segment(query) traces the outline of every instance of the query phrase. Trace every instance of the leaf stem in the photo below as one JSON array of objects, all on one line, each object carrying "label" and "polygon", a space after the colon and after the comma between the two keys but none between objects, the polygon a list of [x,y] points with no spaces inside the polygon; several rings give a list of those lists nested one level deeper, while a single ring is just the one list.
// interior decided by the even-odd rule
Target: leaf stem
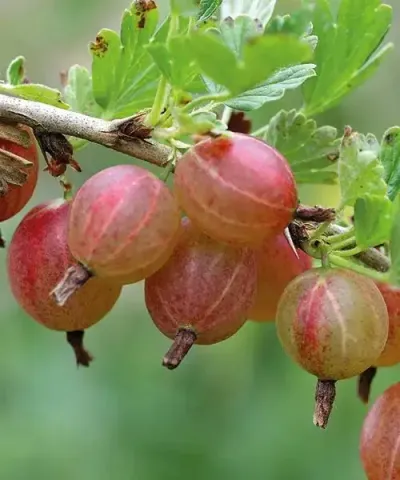
[{"label": "leaf stem", "polygon": [[[167,97],[170,90],[170,86],[166,77],[163,74],[159,82],[153,105],[146,121],[146,123],[153,127],[157,126],[160,120],[163,111],[167,102]],[[179,17],[176,13],[172,12],[171,17],[167,39],[167,44],[171,37],[177,30],[179,26]]]},{"label": "leaf stem", "polygon": [[215,102],[222,103],[227,100],[231,98],[231,94],[228,92],[224,92],[220,93],[216,93],[204,95],[196,98],[186,105],[181,109],[182,112],[187,113],[195,108],[199,107],[204,103],[208,103]]},{"label": "leaf stem", "polygon": [[336,234],[328,236],[326,239],[327,242],[336,246],[336,243],[339,243],[348,239],[354,237],[354,227],[351,227],[351,228],[341,233]]},{"label": "leaf stem", "polygon": [[343,257],[349,257],[357,255],[364,251],[363,250],[363,249],[357,246],[354,246],[356,247],[347,250],[335,251],[335,255],[337,255]]},{"label": "leaf stem", "polygon": [[335,250],[341,250],[345,248],[350,246],[353,248],[356,241],[354,236],[351,236],[351,237],[343,239],[343,240],[337,242],[329,243],[329,246],[332,251]]},{"label": "leaf stem", "polygon": [[369,268],[365,267],[350,260],[342,257],[335,254],[329,254],[329,259],[332,264],[342,268],[344,268],[355,271],[355,272],[368,277],[379,282],[386,283],[388,282],[389,278],[388,274],[379,272]]}]

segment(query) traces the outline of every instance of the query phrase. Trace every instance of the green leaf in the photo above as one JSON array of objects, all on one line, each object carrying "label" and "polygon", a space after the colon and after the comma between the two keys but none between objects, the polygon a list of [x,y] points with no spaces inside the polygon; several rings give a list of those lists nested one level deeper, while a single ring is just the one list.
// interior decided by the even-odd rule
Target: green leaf
[{"label": "green leaf", "polygon": [[354,208],[354,220],[356,241],[358,246],[364,249],[377,246],[390,240],[392,224],[393,205],[389,198],[385,196],[372,195],[367,193],[356,200]]},{"label": "green leaf", "polygon": [[238,59],[242,59],[243,51],[244,46],[252,39],[263,34],[262,26],[257,21],[246,15],[241,15],[234,19],[230,18],[230,17],[221,22],[220,29],[220,36],[223,41],[235,54]]},{"label": "green leaf", "polygon": [[93,116],[97,116],[100,115],[101,111],[93,96],[91,75],[89,71],[84,67],[79,65],[73,65],[69,70],[67,84],[64,90],[64,97],[72,110],[78,112]]},{"label": "green leaf", "polygon": [[390,242],[389,247],[390,249],[391,267],[389,274],[390,276],[390,283],[396,286],[400,287],[400,195],[398,195],[395,200],[393,206],[393,218],[391,234]]},{"label": "green leaf", "polygon": [[268,80],[253,89],[247,91],[230,101],[226,102],[228,106],[234,109],[244,111],[250,111],[262,107],[265,103],[279,100],[283,97],[287,90],[295,89],[302,85],[307,79],[315,75],[315,64],[301,64],[281,69],[269,77]]},{"label": "green leaf", "polygon": [[312,19],[314,33],[318,36],[318,44],[315,51],[317,68],[317,76],[306,82],[303,88],[305,104],[305,110],[308,116],[314,115],[322,112],[337,104],[343,97],[370,77],[382,60],[383,56],[392,48],[391,44],[379,48],[390,26],[392,18],[392,10],[390,6],[382,4],[380,0],[341,0],[338,12],[337,19],[333,17],[328,0],[317,0]]},{"label": "green leaf", "polygon": [[380,158],[385,171],[384,178],[388,186],[388,196],[393,201],[397,196],[400,190],[400,127],[396,126],[390,128],[385,132],[381,143]]},{"label": "green leaf", "polygon": [[371,135],[364,136],[356,132],[343,135],[340,149],[339,166],[339,178],[341,193],[341,207],[348,206],[353,206],[358,198],[363,196],[367,193],[372,195],[385,196],[387,193],[387,186],[384,180],[384,169],[378,158],[379,145],[375,138]]},{"label": "green leaf", "polygon": [[222,0],[200,0],[200,9],[197,18],[197,23],[201,23],[206,21],[214,15],[214,14],[218,9],[222,3]]},{"label": "green leaf", "polygon": [[23,56],[19,56],[12,60],[7,69],[6,76],[6,80],[8,84],[13,85],[18,85],[22,83],[25,78],[25,59]]},{"label": "green leaf", "polygon": [[108,106],[114,93],[115,79],[116,70],[120,57],[121,43],[120,38],[116,32],[108,29],[103,29],[97,34],[95,42],[91,42],[90,49],[93,58],[92,63],[92,71],[93,93],[96,102],[105,110]]},{"label": "green leaf", "polygon": [[63,102],[60,91],[40,84],[26,84],[16,85],[0,84],[0,93],[8,93],[27,100],[31,100],[50,105],[63,109],[69,109],[69,105]]},{"label": "green leaf", "polygon": [[198,7],[196,4],[195,0],[170,0],[170,9],[172,13],[185,17],[195,17],[198,11]]},{"label": "green leaf", "polygon": [[104,29],[99,32],[95,41],[91,43],[93,95],[97,103],[106,111],[105,116],[112,118],[129,115],[152,105],[157,86],[159,71],[146,47],[150,43],[158,24],[158,10],[154,2],[144,2],[136,1],[124,12],[121,24],[120,35],[110,29]]},{"label": "green leaf", "polygon": [[254,88],[278,70],[308,60],[312,54],[311,49],[308,45],[293,37],[278,35],[257,36],[247,40],[243,47],[241,54],[242,61],[238,59],[234,52],[217,36],[209,32],[205,33],[193,32],[191,36],[191,47],[193,56],[205,76],[227,89],[235,96]]},{"label": "green leaf", "polygon": [[337,129],[330,126],[317,127],[316,121],[307,118],[301,113],[294,110],[288,111],[282,110],[272,118],[263,137],[266,142],[277,149],[289,162],[298,183],[326,183],[331,184],[336,182],[337,172],[327,170],[335,163],[339,154],[337,134]]}]

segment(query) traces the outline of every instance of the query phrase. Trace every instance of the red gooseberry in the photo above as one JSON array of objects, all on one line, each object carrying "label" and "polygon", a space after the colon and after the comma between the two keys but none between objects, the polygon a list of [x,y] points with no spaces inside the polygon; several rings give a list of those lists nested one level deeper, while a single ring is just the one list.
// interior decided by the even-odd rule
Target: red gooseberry
[{"label": "red gooseberry", "polygon": [[82,339],[82,331],[97,323],[112,309],[119,297],[121,290],[121,285],[102,279],[92,278],[71,298],[61,307],[56,304],[50,295],[51,290],[63,275],[65,270],[72,265],[74,261],[67,244],[67,237],[68,215],[70,208],[70,203],[62,199],[59,199],[43,203],[31,209],[21,222],[15,231],[8,248],[7,267],[9,280],[12,292],[19,305],[35,320],[49,329],[68,332],[67,338],[76,351],[78,364],[88,365],[90,358],[79,345]]},{"label": "red gooseberry", "polygon": [[71,252],[79,264],[69,269],[64,279],[54,290],[55,297],[60,306],[72,294],[91,276],[110,279],[123,284],[134,283],[142,280],[160,268],[171,255],[180,233],[180,211],[174,198],[166,185],[154,175],[145,169],[132,165],[118,165],[100,171],[84,183],[73,199],[69,219],[68,242]]},{"label": "red gooseberry", "polygon": [[378,288],[372,280],[349,270],[324,268],[314,268],[303,273],[297,277],[288,285],[279,301],[276,318],[276,326],[279,339],[286,353],[291,357],[304,369],[318,378],[317,395],[317,402],[314,421],[318,426],[326,427],[334,397],[334,381],[359,375],[377,360],[384,348],[388,335],[388,314],[385,302]]},{"label": "red gooseberry", "polygon": [[396,383],[381,394],[373,404],[366,417],[363,424],[360,440],[360,454],[363,467],[367,476],[368,480],[400,480],[400,383]]},{"label": "red gooseberry", "polygon": [[255,244],[282,233],[291,220],[297,205],[297,192],[294,177],[287,161],[278,151],[259,139],[244,134],[231,132],[215,138],[208,138],[196,144],[184,154],[177,164],[174,177],[174,190],[180,205],[189,218],[207,234],[212,238],[224,242],[242,244]]},{"label": "red gooseberry", "polygon": [[32,129],[22,125],[18,125],[17,127],[0,124],[0,222],[4,221],[14,216],[22,210],[31,198],[34,192],[38,178],[38,151]]},{"label": "red gooseberry", "polygon": [[260,322],[275,321],[276,312],[279,300],[287,285],[296,277],[308,269],[312,268],[312,258],[305,253],[301,249],[297,249],[297,256],[284,234],[280,234],[273,238],[265,240],[260,248],[256,249],[257,271],[257,292],[256,299],[249,313],[249,319]]},{"label": "red gooseberry", "polygon": [[163,360],[163,365],[170,369],[177,367],[194,343],[208,345],[223,341],[236,333],[246,320],[249,309],[254,301],[256,290],[256,266],[254,252],[246,247],[237,248],[217,242],[198,230],[187,218],[182,223],[183,232],[172,256],[164,266],[145,280],[145,303],[153,321],[159,330],[167,337],[174,340],[174,344]]}]

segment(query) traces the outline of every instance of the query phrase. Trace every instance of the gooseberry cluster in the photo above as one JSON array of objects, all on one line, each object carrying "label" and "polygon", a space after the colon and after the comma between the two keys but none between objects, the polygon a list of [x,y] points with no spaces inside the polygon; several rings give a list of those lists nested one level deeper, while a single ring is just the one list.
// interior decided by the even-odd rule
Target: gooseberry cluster
[{"label": "gooseberry cluster", "polygon": [[[88,366],[93,358],[83,345],[83,332],[103,319],[115,305],[124,286],[144,281],[146,307],[157,329],[174,342],[161,363],[169,369],[177,368],[193,345],[212,345],[230,338],[248,321],[275,322],[278,338],[287,354],[299,365],[317,378],[314,424],[325,428],[333,405],[336,381],[359,376],[359,396],[367,402],[371,382],[377,367],[400,363],[399,345],[400,291],[344,268],[314,267],[311,257],[292,243],[288,230],[298,208],[296,183],[286,158],[266,143],[248,134],[228,132],[203,138],[177,159],[172,188],[146,169],[132,165],[117,165],[102,170],[87,180],[74,195],[48,201],[32,208],[17,226],[8,248],[7,265],[12,294],[29,316],[49,329],[66,332],[67,339],[74,350],[78,365]],[[22,126],[0,126],[0,156],[16,161],[12,172],[23,177],[19,183],[6,175],[0,200],[0,220],[5,220],[17,214],[31,198],[37,181],[38,155],[32,131]],[[398,478],[397,449],[390,453],[372,434],[376,422],[387,422],[390,435],[384,438],[385,443],[398,436],[394,413],[400,391],[396,385],[381,398],[368,415],[362,435],[362,458],[371,479]],[[384,477],[379,469],[383,467],[377,456],[385,457]]]}]

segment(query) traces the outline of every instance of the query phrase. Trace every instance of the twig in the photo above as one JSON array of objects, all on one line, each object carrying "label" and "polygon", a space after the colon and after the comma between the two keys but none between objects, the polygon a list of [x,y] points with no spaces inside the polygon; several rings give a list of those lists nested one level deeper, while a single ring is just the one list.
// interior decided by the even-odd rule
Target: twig
[{"label": "twig", "polygon": [[167,146],[155,142],[151,140],[145,140],[138,135],[125,135],[127,122],[135,122],[135,116],[128,118],[109,121],[58,108],[53,106],[6,95],[0,93],[0,121],[21,123],[42,131],[57,133],[82,139],[110,148],[114,150],[145,161],[158,166],[163,167],[167,165],[171,149]]}]

